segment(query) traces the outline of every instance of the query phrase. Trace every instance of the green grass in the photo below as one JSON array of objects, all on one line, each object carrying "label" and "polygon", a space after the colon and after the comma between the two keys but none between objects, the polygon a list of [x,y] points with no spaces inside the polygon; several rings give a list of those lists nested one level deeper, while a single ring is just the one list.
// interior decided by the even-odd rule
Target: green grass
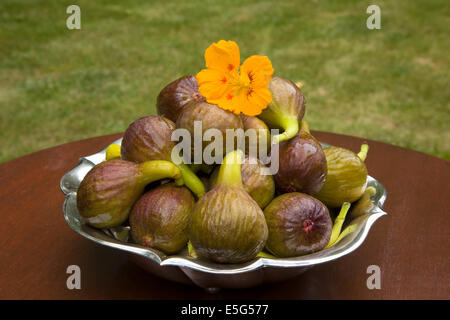
[{"label": "green grass", "polygon": [[[446,0],[400,1],[375,1],[381,8],[382,29],[371,31],[366,28],[366,7],[373,2],[357,1],[287,1],[271,0],[249,1],[245,0],[221,1],[110,1],[35,1],[1,0],[0,6],[0,163],[43,148],[94,136],[124,131],[129,123],[142,116],[155,113],[156,95],[167,83],[185,74],[198,72],[204,65],[203,52],[210,44],[221,39],[234,40],[240,45],[242,60],[253,54],[269,55],[278,76],[304,82],[303,90],[307,100],[307,118],[312,129],[366,137],[421,151],[450,160],[450,44],[449,40],[450,10]],[[71,31],[66,28],[66,7],[75,2],[81,7],[82,29]]]}]

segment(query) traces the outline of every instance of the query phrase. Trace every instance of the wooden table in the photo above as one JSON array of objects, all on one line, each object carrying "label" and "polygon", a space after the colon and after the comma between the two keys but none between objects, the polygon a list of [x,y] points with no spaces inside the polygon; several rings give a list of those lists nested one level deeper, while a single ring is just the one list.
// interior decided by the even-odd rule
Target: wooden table
[{"label": "wooden table", "polygon": [[[450,196],[449,192],[450,174],[450,165],[447,161],[413,151],[378,142],[348,136],[319,132],[312,132],[319,140],[358,151],[362,142],[368,141],[370,149],[366,162],[370,173],[385,185],[388,195],[384,208],[389,214],[376,222],[363,245],[354,252],[336,261],[320,265],[289,281],[245,290],[224,290],[212,295],[199,288],[173,283],[153,276],[131,262],[126,256],[112,249],[101,246],[79,236],[66,225],[62,213],[63,195],[59,188],[59,181],[63,174],[75,166],[79,157],[96,152],[122,135],[117,134],[73,142],[31,154],[0,165],[0,197],[1,201],[0,246],[0,299],[217,299],[226,298],[243,299],[247,298],[258,299],[450,299],[450,236]],[[69,290],[66,286],[67,275],[66,270],[69,265],[78,265],[81,269],[81,290]],[[381,289],[369,290],[366,285],[368,265],[378,265],[381,270]]]}]

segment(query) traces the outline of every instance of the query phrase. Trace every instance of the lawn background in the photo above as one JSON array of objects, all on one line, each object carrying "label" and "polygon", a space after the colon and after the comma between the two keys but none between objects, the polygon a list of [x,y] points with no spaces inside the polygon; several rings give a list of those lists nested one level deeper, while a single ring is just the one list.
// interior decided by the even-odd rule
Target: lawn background
[{"label": "lawn background", "polygon": [[[402,1],[245,1],[170,1],[38,1],[0,0],[0,163],[51,146],[85,138],[124,131],[131,122],[142,116],[154,114],[157,94],[169,82],[185,74],[198,72],[204,65],[203,51],[213,42],[223,39],[236,41],[240,47],[242,60],[253,54],[269,55],[277,76],[304,82],[303,91],[307,99],[307,119],[312,129],[360,136],[417,150],[450,160],[450,49],[450,7],[447,0]],[[66,29],[66,7],[77,3],[81,9],[82,30]],[[367,8],[370,3],[381,7],[381,30],[366,29]]]}]

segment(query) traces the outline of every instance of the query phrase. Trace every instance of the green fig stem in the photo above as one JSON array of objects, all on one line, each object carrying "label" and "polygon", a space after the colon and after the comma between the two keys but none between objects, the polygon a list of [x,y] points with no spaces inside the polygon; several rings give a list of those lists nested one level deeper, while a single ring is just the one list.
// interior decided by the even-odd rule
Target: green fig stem
[{"label": "green fig stem", "polygon": [[358,157],[364,162],[367,156],[367,155],[369,148],[368,144],[362,144],[361,147],[359,154],[358,152]]},{"label": "green fig stem", "polygon": [[219,173],[216,185],[224,185],[236,187],[243,188],[242,181],[241,169],[241,165],[243,158],[243,152],[240,150],[235,150],[228,153],[224,158],[219,170]]},{"label": "green fig stem", "polygon": [[328,244],[325,248],[327,248],[331,246],[335,243],[338,238],[342,228],[342,226],[345,220],[346,215],[350,208],[350,203],[348,202],[344,202],[338,215],[335,221],[333,226],[331,235],[330,240]]},{"label": "green fig stem", "polygon": [[179,168],[171,162],[163,160],[154,160],[152,161],[147,161],[139,164],[142,173],[139,178],[139,182],[143,184],[144,186],[152,182],[166,178],[171,178],[176,179],[181,177],[181,172]]},{"label": "green fig stem", "polygon": [[286,141],[292,138],[298,133],[299,129],[299,125],[297,117],[284,117],[280,119],[280,123],[281,127],[285,130],[283,133],[276,135],[272,138],[272,143],[279,143],[283,141]]},{"label": "green fig stem", "polygon": [[108,146],[106,150],[105,157],[106,160],[117,159],[121,159],[121,146],[117,144],[112,144]]},{"label": "green fig stem", "polygon": [[356,224],[352,224],[354,225],[350,225],[343,230],[342,232],[333,244],[334,245],[341,241],[344,237],[353,232],[356,230],[357,226]]},{"label": "green fig stem", "polygon": [[262,251],[258,253],[256,257],[267,258],[276,258],[275,256],[263,251]]},{"label": "green fig stem", "polygon": [[198,258],[198,256],[191,242],[192,241],[188,241],[188,254],[189,256],[194,258]]},{"label": "green fig stem", "polygon": [[198,199],[202,198],[205,193],[205,188],[202,182],[195,174],[191,169],[190,167],[183,163],[180,163],[178,166],[181,171],[182,178],[186,187],[190,189],[195,195]]}]

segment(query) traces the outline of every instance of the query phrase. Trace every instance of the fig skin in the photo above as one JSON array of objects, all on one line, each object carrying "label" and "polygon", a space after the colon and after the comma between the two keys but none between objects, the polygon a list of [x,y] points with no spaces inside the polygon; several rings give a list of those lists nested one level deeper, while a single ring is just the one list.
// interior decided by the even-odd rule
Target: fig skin
[{"label": "fig skin", "polygon": [[185,247],[188,241],[187,228],[192,208],[195,202],[192,193],[186,188],[170,183],[158,187],[147,192],[139,198],[133,207],[129,217],[132,239],[139,244],[160,250],[167,254],[173,254],[178,252]]},{"label": "fig skin", "polygon": [[158,115],[163,116],[175,122],[183,109],[192,102],[201,101],[205,101],[205,99],[198,90],[198,84],[194,75],[187,75],[172,82],[162,89],[157,98],[157,102],[156,106]]},{"label": "fig skin", "polygon": [[110,160],[101,163],[95,166],[89,171],[80,184],[77,191],[77,207],[81,216],[85,219],[88,224],[97,228],[108,228],[118,226],[127,220],[131,208],[135,202],[143,192],[146,185],[154,181],[166,178],[179,178],[181,175],[180,171],[173,163],[166,161],[151,161],[138,164],[129,161],[119,160]]},{"label": "fig skin", "polygon": [[268,89],[271,91],[272,97],[272,101],[262,112],[258,117],[264,121],[271,129],[283,129],[285,132],[273,137],[275,143],[289,140],[296,135],[299,130],[299,123],[304,117],[306,106],[306,100],[300,89],[291,81],[276,76],[273,77],[268,85]]},{"label": "fig skin", "polygon": [[[259,206],[260,208],[264,209],[270,201],[274,198],[275,192],[275,184],[272,175],[268,174],[264,175],[260,171],[269,170],[261,161],[255,158],[251,158],[246,155],[241,167],[242,183],[245,190]],[[219,168],[216,168],[210,178],[209,186],[212,188],[216,185],[219,172]]]},{"label": "fig skin", "polygon": [[299,256],[312,253],[323,249],[328,243],[331,237],[332,225],[332,221],[328,210],[326,206],[318,200],[306,194],[294,192],[281,195],[276,198],[265,208],[264,213],[269,231],[269,236],[265,247],[273,254],[278,257],[290,257]]},{"label": "fig skin", "polygon": [[[240,163],[242,156],[242,151],[233,151],[226,156],[220,170],[217,185],[194,205],[189,226],[189,238],[197,254],[201,258],[220,263],[242,263],[254,259],[264,246],[268,235],[268,231],[262,210],[243,188],[242,184]],[[238,153],[239,159],[238,163],[231,160]]]},{"label": "fig skin", "polygon": [[256,117],[252,116],[248,116],[241,114],[242,122],[243,120],[244,131],[251,129],[256,130],[257,136],[257,142],[255,146],[250,144],[249,139],[246,139],[245,146],[245,153],[248,154],[251,152],[256,152],[256,154],[251,154],[254,156],[259,157],[260,149],[260,144],[264,143],[266,152],[269,153],[271,146],[271,138],[270,131],[264,121]]},{"label": "fig skin", "polygon": [[[201,101],[202,102],[196,102],[191,104],[183,110],[177,120],[176,125],[177,128],[183,128],[189,131],[192,139],[191,143],[192,149],[194,146],[194,121],[202,121],[202,136],[207,129],[217,129],[221,132],[224,139],[223,144],[223,155],[225,155],[226,149],[226,129],[243,129],[244,127],[241,118],[237,115],[231,112],[222,109],[216,105]],[[203,141],[202,150],[209,144],[213,142],[207,141]],[[191,160],[194,161],[193,153]]]},{"label": "fig skin", "polygon": [[323,150],[326,157],[328,170],[325,184],[318,193],[314,195],[317,198],[330,207],[339,207],[345,202],[353,202],[361,198],[366,188],[367,174],[368,174],[367,169],[364,163],[359,156],[350,150],[338,147],[328,147]]},{"label": "fig skin", "polygon": [[325,182],[327,171],[327,161],[323,150],[317,141],[312,135],[305,131],[301,130],[295,137],[288,141],[281,142],[279,146],[279,170],[274,176],[277,191],[285,193],[294,192],[300,192],[310,194],[317,193],[323,186]]},{"label": "fig skin", "polygon": [[176,145],[171,140],[172,133],[175,128],[175,123],[166,118],[158,116],[147,116],[139,119],[130,124],[124,134],[121,147],[121,153],[122,159],[137,162],[142,162],[150,160],[164,160],[171,161],[171,154],[172,148]]}]

